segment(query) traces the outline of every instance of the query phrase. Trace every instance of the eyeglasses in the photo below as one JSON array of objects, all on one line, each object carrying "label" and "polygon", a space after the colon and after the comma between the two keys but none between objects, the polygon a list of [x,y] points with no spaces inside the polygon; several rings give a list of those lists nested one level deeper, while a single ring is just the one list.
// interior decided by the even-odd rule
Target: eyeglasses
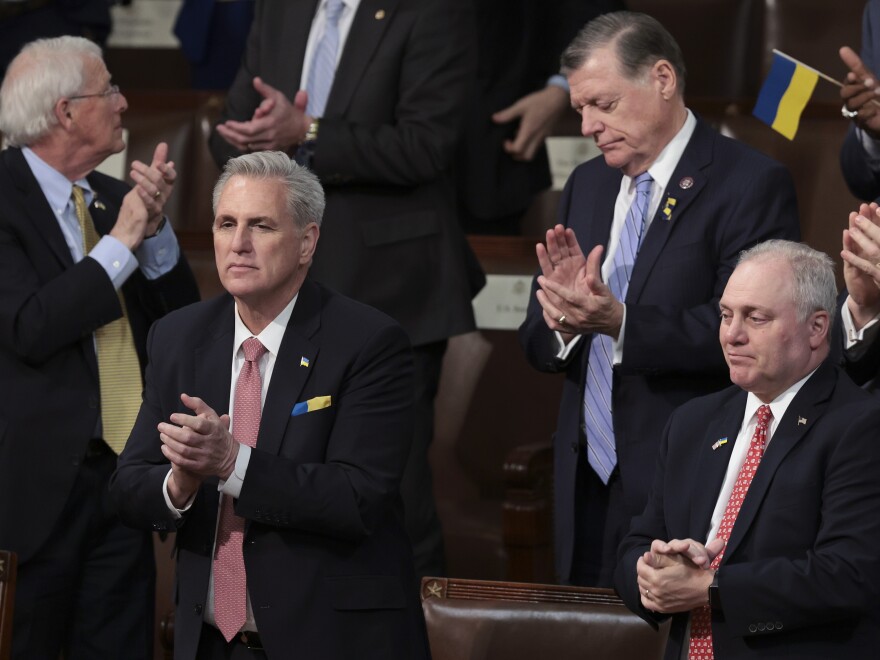
[{"label": "eyeglasses", "polygon": [[116,95],[120,93],[120,89],[118,85],[111,85],[108,89],[101,93],[80,95],[72,96],[68,97],[68,100],[73,100],[91,98],[99,98],[110,97]]}]

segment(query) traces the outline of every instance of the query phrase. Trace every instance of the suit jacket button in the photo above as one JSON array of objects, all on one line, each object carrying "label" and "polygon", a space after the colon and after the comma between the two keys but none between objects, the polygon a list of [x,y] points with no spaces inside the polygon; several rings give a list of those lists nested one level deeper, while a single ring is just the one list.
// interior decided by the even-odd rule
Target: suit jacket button
[{"label": "suit jacket button", "polygon": [[758,623],[757,627],[759,631],[763,631],[762,632],[765,630],[765,624],[763,623]]},{"label": "suit jacket button", "polygon": [[757,632],[757,626],[754,624],[750,624],[748,628],[749,630],[749,632],[753,633]]},{"label": "suit jacket button", "polygon": [[202,613],[203,608],[202,604],[196,604],[194,607],[194,613],[197,615],[201,615]]},{"label": "suit jacket button", "polygon": [[778,630],[782,630],[783,626],[782,622],[776,622],[775,625],[775,629]]},{"label": "suit jacket button", "polygon": [[773,622],[768,622],[766,625],[766,630],[771,631],[775,630],[775,626]]}]

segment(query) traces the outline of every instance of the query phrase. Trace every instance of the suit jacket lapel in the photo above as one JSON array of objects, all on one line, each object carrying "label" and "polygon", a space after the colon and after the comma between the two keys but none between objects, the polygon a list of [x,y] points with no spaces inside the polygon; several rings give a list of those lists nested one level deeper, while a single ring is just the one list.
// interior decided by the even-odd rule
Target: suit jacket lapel
[{"label": "suit jacket lapel", "polygon": [[622,173],[618,170],[605,167],[601,172],[601,176],[594,188],[595,192],[592,205],[587,211],[583,220],[586,224],[582,241],[581,232],[577,232],[577,226],[573,227],[578,235],[578,239],[585,255],[597,245],[602,245],[604,248],[603,259],[607,256],[607,252],[616,201],[620,187]]},{"label": "suit jacket lapel", "polygon": [[30,223],[43,237],[51,251],[56,257],[64,269],[73,266],[73,259],[54,213],[19,148],[11,148],[5,151],[8,167],[14,184],[21,191],[25,201],[25,209]]},{"label": "suit jacket lapel", "polygon": [[[632,274],[626,298],[627,302],[637,302],[655,263],[676,225],[681,223],[687,208],[698,196],[708,179],[703,170],[711,163],[714,136],[699,119],[695,130],[672,175],[660,201],[659,206],[641,246]],[[675,200],[667,217],[663,210],[670,204],[670,200]]]},{"label": "suit jacket lapel", "polygon": [[209,327],[209,331],[203,344],[195,350],[193,390],[187,394],[201,398],[220,415],[229,413],[231,408],[230,400],[231,382],[231,366],[234,335],[234,303],[232,298],[228,296],[228,304],[223,305],[215,320]]},{"label": "suit jacket lapel", "polygon": [[825,362],[810,379],[805,383],[790,405],[775,431],[752,481],[736,520],[725,553],[725,561],[731,556],[745,536],[757,513],[777,470],[787,455],[808,432],[823,413],[836,384],[837,376],[835,368]]},{"label": "suit jacket lapel", "polygon": [[399,0],[362,0],[359,6],[345,44],[328,99],[325,116],[332,117],[339,117],[345,114],[352,97],[386,29],[393,19]]},{"label": "suit jacket lapel", "polygon": [[284,80],[284,84],[278,88],[284,90],[289,99],[293,100],[294,96],[301,86],[306,47],[313,20],[319,4],[319,0],[303,0],[299,2],[293,2],[275,3],[284,7],[285,15],[279,18],[279,25],[295,26],[290,32],[288,38],[279,44],[281,52],[277,56],[273,55],[272,60],[280,63],[278,73]]},{"label": "suit jacket lapel", "polygon": [[[705,496],[696,496],[692,499],[691,516],[688,528],[693,539],[702,542],[710,530],[711,517],[730,461],[731,456],[742,422],[747,394],[743,391],[738,393],[722,408],[717,416],[708,426],[698,450],[700,454],[696,471],[699,476],[695,481]],[[718,442],[727,438],[727,442],[716,446]]]},{"label": "suit jacket lapel", "polygon": [[[257,446],[259,450],[274,454],[279,453],[285,429],[290,419],[293,406],[298,401],[309,376],[317,366],[318,345],[311,340],[320,327],[321,299],[320,291],[314,283],[307,279],[301,288],[289,322],[277,357],[262,414]],[[307,358],[309,366],[304,366],[302,358]]]}]

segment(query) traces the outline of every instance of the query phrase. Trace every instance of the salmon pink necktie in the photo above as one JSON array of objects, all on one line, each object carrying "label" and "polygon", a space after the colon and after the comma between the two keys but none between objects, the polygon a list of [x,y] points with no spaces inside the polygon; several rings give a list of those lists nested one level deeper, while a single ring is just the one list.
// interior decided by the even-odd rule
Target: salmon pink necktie
[{"label": "salmon pink necktie", "polygon": [[[224,494],[221,503],[216,544],[216,552],[213,564],[214,594],[214,613],[216,625],[228,642],[239,632],[246,620],[246,598],[247,588],[243,552],[244,519],[235,514],[232,498]],[[242,343],[245,360],[236,384],[233,412],[233,432],[235,440],[251,447],[256,446],[261,417],[261,399],[262,381],[258,362],[267,349],[256,338],[252,337]]]}]

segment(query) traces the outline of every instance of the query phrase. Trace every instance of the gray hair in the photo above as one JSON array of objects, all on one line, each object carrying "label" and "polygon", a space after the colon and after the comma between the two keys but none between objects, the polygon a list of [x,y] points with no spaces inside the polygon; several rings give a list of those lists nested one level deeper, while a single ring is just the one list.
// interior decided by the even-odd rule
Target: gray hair
[{"label": "gray hair", "polygon": [[798,311],[799,320],[804,321],[815,311],[824,311],[828,313],[830,323],[833,323],[837,308],[837,289],[834,271],[834,262],[828,255],[801,243],[779,239],[770,239],[740,253],[737,265],[753,261],[768,261],[781,260],[787,262],[792,271],[794,288],[794,301]]},{"label": "gray hair", "polygon": [[630,81],[640,80],[655,63],[662,59],[669,61],[676,74],[678,94],[683,96],[686,77],[686,68],[680,47],[670,33],[654,18],[646,14],[627,11],[619,11],[600,15],[585,25],[561,55],[561,67],[564,74],[568,75],[580,68],[598,49],[613,47],[622,73]]},{"label": "gray hair", "polygon": [[234,176],[258,179],[276,179],[284,183],[287,189],[287,209],[297,226],[301,229],[313,222],[320,227],[325,206],[325,195],[317,176],[307,168],[299,165],[293,161],[285,153],[278,151],[264,151],[242,155],[227,161],[213,191],[212,201],[214,214],[216,215],[219,199],[226,184]]},{"label": "gray hair", "polygon": [[63,36],[58,38],[41,39],[28,43],[10,63],[0,89],[0,131],[10,146],[23,146],[31,144],[43,137],[58,123],[53,110],[59,99],[80,93],[86,81],[86,64],[92,58],[102,61],[102,53],[99,46],[83,37]]}]

